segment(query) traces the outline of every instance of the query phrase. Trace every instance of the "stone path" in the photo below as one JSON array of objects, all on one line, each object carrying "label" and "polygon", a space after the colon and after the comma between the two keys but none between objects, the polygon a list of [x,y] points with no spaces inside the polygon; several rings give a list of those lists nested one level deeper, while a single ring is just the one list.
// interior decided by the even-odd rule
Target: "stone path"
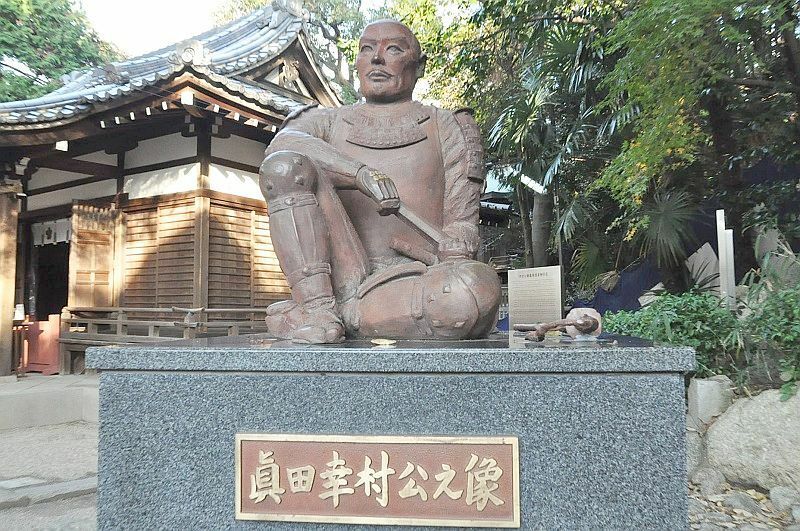
[{"label": "stone path", "polygon": [[705,496],[701,494],[698,486],[690,484],[689,515],[690,526],[692,530],[707,531],[713,531],[729,529],[744,531],[777,530],[800,531],[800,522],[796,522],[790,510],[780,512],[776,510],[768,496],[755,490],[730,488],[721,494]]},{"label": "stone path", "polygon": [[27,531],[34,530],[63,531],[70,530],[93,531],[97,528],[96,519],[96,494],[91,494],[73,498],[0,511],[0,519],[2,523],[2,528],[7,531]]},{"label": "stone path", "polygon": [[0,529],[12,531],[36,529],[49,530],[92,530],[96,528],[97,450],[97,423],[76,422],[67,424],[0,430],[0,523]]}]

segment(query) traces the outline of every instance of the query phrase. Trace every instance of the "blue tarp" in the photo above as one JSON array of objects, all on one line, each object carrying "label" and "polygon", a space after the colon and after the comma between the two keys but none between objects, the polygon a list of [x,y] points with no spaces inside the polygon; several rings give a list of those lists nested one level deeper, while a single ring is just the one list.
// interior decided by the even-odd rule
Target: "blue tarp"
[{"label": "blue tarp", "polygon": [[619,281],[613,290],[609,292],[602,289],[598,289],[593,299],[589,301],[575,300],[574,307],[592,307],[602,314],[608,311],[614,312],[622,310],[638,310],[641,306],[638,299],[644,292],[661,282],[661,275],[657,268],[648,260],[623,271],[620,275]]}]

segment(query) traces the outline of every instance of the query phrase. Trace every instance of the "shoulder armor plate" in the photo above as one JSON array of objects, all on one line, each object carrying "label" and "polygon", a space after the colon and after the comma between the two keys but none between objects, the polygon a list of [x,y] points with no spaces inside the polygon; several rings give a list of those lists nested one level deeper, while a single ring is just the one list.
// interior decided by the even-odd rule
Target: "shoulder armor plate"
[{"label": "shoulder armor plate", "polygon": [[281,124],[280,129],[282,129],[291,121],[295,119],[305,112],[311,109],[318,107],[319,105],[315,103],[309,104],[302,107],[293,111],[289,114],[287,116]]},{"label": "shoulder armor plate", "polygon": [[471,180],[477,182],[483,182],[485,178],[484,157],[484,150],[480,134],[480,130],[473,117],[473,111],[467,108],[463,108],[454,111],[454,117],[460,128],[465,139],[467,154],[467,177]]}]

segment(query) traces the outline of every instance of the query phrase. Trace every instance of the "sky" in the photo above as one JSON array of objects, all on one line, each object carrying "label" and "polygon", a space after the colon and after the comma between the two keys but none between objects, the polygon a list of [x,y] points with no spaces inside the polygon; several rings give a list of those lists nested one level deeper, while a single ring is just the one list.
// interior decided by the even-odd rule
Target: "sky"
[{"label": "sky", "polygon": [[[124,54],[130,58],[186,39],[210,29],[214,26],[214,14],[226,0],[77,0],[82,6],[94,28],[103,39],[114,44]],[[362,3],[365,9],[384,4],[384,0],[369,0]]]},{"label": "sky", "polygon": [[188,38],[214,27],[214,12],[223,4],[223,0],[79,0],[89,20],[101,38],[116,45],[119,50],[128,57],[133,57]]}]

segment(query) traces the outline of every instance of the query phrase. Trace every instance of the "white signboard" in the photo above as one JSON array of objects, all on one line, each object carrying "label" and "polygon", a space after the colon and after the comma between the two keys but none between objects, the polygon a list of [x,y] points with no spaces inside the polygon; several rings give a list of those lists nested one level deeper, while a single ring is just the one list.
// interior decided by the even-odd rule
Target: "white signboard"
[{"label": "white signboard", "polygon": [[560,265],[543,267],[508,270],[509,327],[509,347],[524,347],[524,339],[520,337],[514,337],[513,324],[533,324],[554,321],[562,318],[561,283]]}]

